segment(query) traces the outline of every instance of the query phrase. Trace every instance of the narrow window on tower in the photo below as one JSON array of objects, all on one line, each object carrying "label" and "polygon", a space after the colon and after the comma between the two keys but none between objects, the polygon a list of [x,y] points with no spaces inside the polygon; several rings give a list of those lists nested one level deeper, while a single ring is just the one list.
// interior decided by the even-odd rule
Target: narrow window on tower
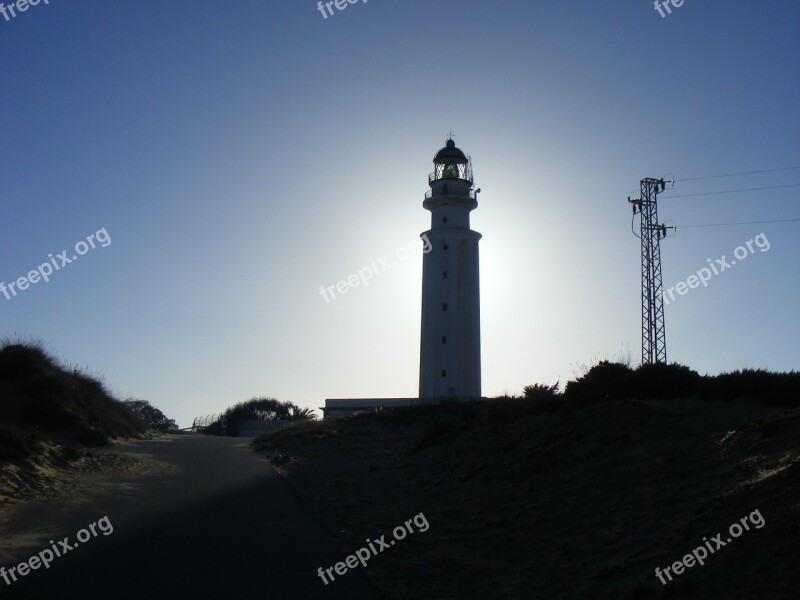
[{"label": "narrow window on tower", "polygon": [[448,310],[448,306],[447,303],[443,303],[442,305],[442,309],[443,311],[447,311]]},{"label": "narrow window on tower", "polygon": [[442,220],[442,222],[443,224],[447,224],[447,217],[443,217]]},{"label": "narrow window on tower", "polygon": [[441,377],[445,378],[447,376],[447,372],[446,369],[442,369],[441,372]]},{"label": "narrow window on tower", "polygon": [[444,271],[443,274],[443,279],[447,279],[448,277],[447,271]]},{"label": "narrow window on tower", "polygon": [[447,243],[444,243],[443,248],[443,250],[447,251],[449,247]]},{"label": "narrow window on tower", "polygon": [[446,336],[442,336],[441,340],[442,344],[446,344],[447,342],[447,338]]}]

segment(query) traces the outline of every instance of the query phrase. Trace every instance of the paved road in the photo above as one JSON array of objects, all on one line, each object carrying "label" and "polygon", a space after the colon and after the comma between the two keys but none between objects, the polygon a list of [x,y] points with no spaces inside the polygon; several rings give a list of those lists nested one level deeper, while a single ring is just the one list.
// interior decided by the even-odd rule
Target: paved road
[{"label": "paved road", "polygon": [[242,440],[191,435],[136,443],[121,450],[148,454],[177,468],[174,473],[154,478],[120,480],[115,491],[96,494],[90,502],[76,507],[51,502],[21,511],[20,522],[40,525],[44,519],[51,531],[61,530],[54,540],[69,536],[72,545],[78,530],[106,515],[115,529],[109,536],[99,535],[53,561],[49,569],[39,568],[10,586],[0,579],[0,597],[38,599],[212,599],[368,599],[380,597],[359,570],[352,570],[326,587],[316,574],[317,567],[328,567],[345,558],[347,553],[324,529],[267,462],[255,455]]}]

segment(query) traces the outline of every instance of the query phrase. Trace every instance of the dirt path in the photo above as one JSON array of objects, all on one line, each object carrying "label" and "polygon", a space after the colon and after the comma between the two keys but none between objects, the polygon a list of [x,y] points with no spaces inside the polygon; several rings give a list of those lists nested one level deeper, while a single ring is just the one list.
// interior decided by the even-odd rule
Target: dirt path
[{"label": "dirt path", "polygon": [[[53,560],[48,569],[40,568],[8,584],[0,578],[0,586],[17,598],[228,598],[375,598],[379,597],[360,572],[352,572],[326,587],[317,576],[317,568],[329,566],[345,558],[344,550],[326,532],[318,520],[304,507],[266,461],[256,456],[243,440],[197,436],[176,436],[132,443],[101,459],[119,463],[113,470],[99,473],[90,468],[58,497],[29,502],[6,509],[0,517],[2,565],[7,571],[54,544],[55,548],[67,536],[74,549]],[[104,518],[114,527],[108,535],[95,526],[96,536],[74,548],[78,531]]]}]

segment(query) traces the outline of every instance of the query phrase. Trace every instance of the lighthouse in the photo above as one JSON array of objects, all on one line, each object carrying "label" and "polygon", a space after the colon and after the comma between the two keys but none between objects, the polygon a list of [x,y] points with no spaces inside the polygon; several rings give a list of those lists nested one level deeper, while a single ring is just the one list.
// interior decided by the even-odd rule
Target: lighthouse
[{"label": "lighthouse", "polygon": [[470,228],[470,212],[478,207],[477,196],[481,189],[474,189],[471,159],[457,147],[451,137],[433,159],[434,170],[429,177],[429,188],[422,206],[431,213],[431,228],[421,235],[429,241],[431,248],[423,257],[422,303],[419,396],[421,400],[477,399],[481,396],[479,256],[478,245],[482,235]]}]

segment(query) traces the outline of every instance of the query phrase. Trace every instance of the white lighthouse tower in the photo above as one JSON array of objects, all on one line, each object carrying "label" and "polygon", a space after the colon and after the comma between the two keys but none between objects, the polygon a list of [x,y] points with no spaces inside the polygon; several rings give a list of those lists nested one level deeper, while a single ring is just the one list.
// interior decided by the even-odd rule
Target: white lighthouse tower
[{"label": "white lighthouse tower", "polygon": [[431,212],[431,229],[421,234],[429,239],[431,250],[423,255],[423,275],[419,396],[422,399],[480,399],[481,392],[479,258],[478,245],[481,235],[470,229],[470,212],[478,207],[477,196],[481,189],[474,189],[471,160],[455,144],[450,138],[444,147],[434,156],[434,172],[429,175],[430,190],[426,193],[423,207]]}]

